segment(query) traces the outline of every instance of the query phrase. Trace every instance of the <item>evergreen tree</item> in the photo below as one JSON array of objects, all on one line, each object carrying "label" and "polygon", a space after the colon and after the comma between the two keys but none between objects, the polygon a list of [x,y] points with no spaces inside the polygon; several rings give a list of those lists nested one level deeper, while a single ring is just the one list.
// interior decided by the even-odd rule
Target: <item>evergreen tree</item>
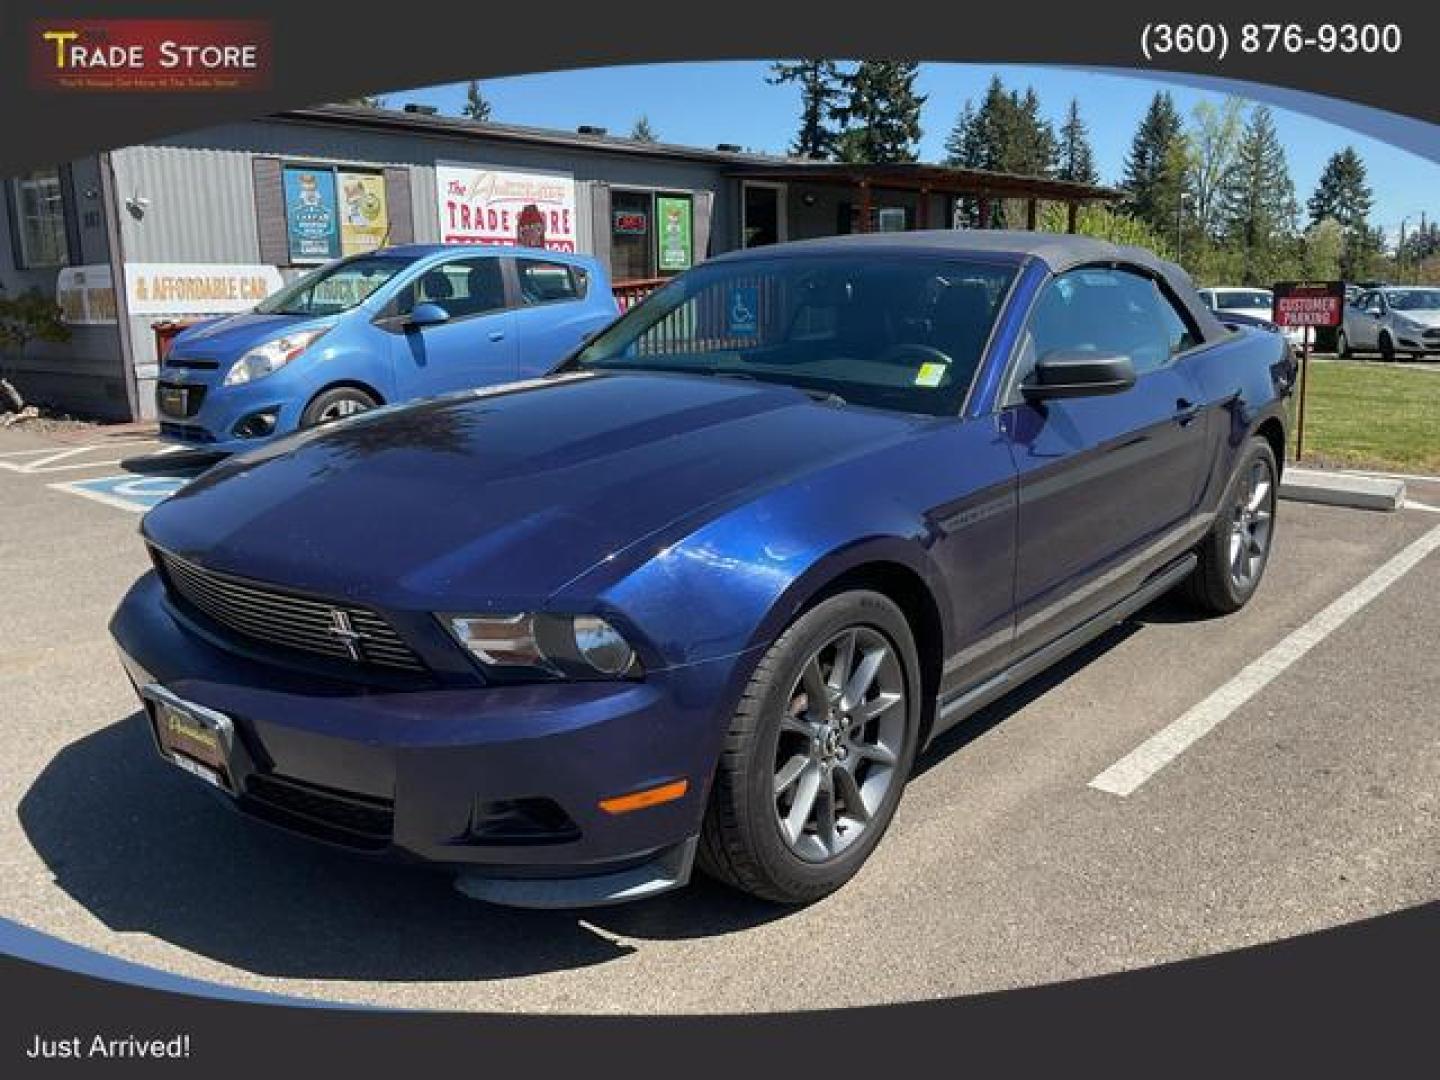
[{"label": "evergreen tree", "polygon": [[647,116],[642,114],[634,123],[630,136],[632,140],[654,144],[657,140]]},{"label": "evergreen tree", "polygon": [[1254,109],[1239,140],[1233,162],[1218,195],[1218,214],[1225,243],[1243,255],[1243,279],[1245,284],[1267,284],[1275,279],[1278,260],[1284,258],[1294,234],[1297,203],[1285,155],[1270,110],[1262,105]]},{"label": "evergreen tree", "polygon": [[897,61],[865,61],[844,78],[848,99],[836,115],[847,128],[839,137],[838,155],[841,160],[862,163],[887,163],[914,162],[917,157],[917,144],[921,136],[920,115],[926,96],[915,93],[914,84],[920,67],[917,63]]},{"label": "evergreen tree", "polygon": [[801,106],[800,127],[791,145],[791,152],[797,156],[818,159],[829,159],[835,156],[838,136],[833,124],[845,100],[843,79],[835,62],[830,59],[791,62],[775,62],[766,81],[772,85],[799,83],[801,90]]},{"label": "evergreen tree", "polygon": [[1058,179],[1085,184],[1099,184],[1099,178],[1087,126],[1081,116],[1078,99],[1072,98],[1059,136],[1056,175]]},{"label": "evergreen tree", "polygon": [[478,81],[471,79],[468,84],[465,103],[462,109],[462,115],[476,121],[489,121],[491,117],[491,106],[488,100],[482,94]]},{"label": "evergreen tree", "polygon": [[1138,128],[1125,162],[1123,185],[1127,192],[1126,209],[1161,233],[1174,231],[1179,196],[1185,186],[1183,176],[1175,176],[1176,159],[1175,146],[1183,139],[1181,118],[1169,93],[1163,91],[1156,94]]},{"label": "evergreen tree", "polygon": [[[993,76],[978,108],[966,101],[946,142],[947,164],[960,167],[1038,177],[1054,176],[1060,149],[1053,128],[1041,115],[1039,97],[1031,87],[1023,95],[1006,89],[998,76]],[[1020,210],[1002,201],[992,205],[990,224],[1001,228]],[[962,224],[978,224],[978,207],[973,199],[961,200],[958,218]]]},{"label": "evergreen tree", "polygon": [[1339,223],[1344,235],[1344,252],[1341,259],[1341,273],[1348,281],[1366,276],[1371,260],[1382,248],[1384,242],[1369,222],[1373,199],[1364,163],[1353,147],[1347,147],[1330,158],[1308,203],[1311,224],[1330,219]]}]

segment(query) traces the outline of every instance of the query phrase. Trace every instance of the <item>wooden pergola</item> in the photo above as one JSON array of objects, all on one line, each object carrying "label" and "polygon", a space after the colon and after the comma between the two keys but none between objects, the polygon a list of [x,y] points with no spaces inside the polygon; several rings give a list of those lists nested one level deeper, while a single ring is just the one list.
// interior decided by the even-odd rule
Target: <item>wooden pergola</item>
[{"label": "wooden pergola", "polygon": [[747,180],[848,187],[855,191],[860,210],[859,229],[868,231],[874,190],[911,192],[919,195],[915,227],[928,229],[929,195],[971,197],[977,200],[980,228],[988,228],[992,219],[992,207],[995,199],[1024,199],[1027,208],[1026,229],[1035,230],[1038,224],[1038,204],[1042,201],[1064,203],[1067,207],[1067,231],[1075,233],[1079,207],[1085,203],[1119,201],[1125,194],[1112,188],[1061,180],[920,163],[880,164],[856,164],[797,160],[772,166],[760,165],[734,170],[731,175]]}]

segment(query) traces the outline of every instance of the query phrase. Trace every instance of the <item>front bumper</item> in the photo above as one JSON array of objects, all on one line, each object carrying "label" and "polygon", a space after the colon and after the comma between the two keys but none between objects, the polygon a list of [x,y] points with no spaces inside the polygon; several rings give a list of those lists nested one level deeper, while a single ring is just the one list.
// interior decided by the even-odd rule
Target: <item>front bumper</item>
[{"label": "front bumper", "polygon": [[[746,655],[653,672],[641,683],[582,682],[518,686],[428,687],[402,690],[347,684],[230,652],[193,632],[173,613],[158,577],[151,572],[134,585],[110,624],[124,664],[137,689],[156,684],[181,699],[230,718],[236,743],[232,806],[249,815],[315,839],[376,856],[462,868],[465,892],[509,903],[570,906],[626,899],[685,883],[735,685]],[[680,799],[620,815],[602,810],[600,800],[682,779],[689,785]],[[491,826],[518,812],[527,828],[507,833]]]},{"label": "front bumper", "polygon": [[[292,386],[288,373],[283,371],[249,384],[229,387],[223,385],[223,370],[206,371],[166,366],[162,370],[156,393],[156,408],[161,440],[191,448],[224,453],[242,452],[298,429],[305,402],[303,388]],[[273,415],[275,424],[267,435],[243,438],[236,429],[248,420],[261,415]],[[183,409],[175,407],[175,399],[166,396],[170,390],[184,391],[189,402],[198,401],[198,405]]]}]

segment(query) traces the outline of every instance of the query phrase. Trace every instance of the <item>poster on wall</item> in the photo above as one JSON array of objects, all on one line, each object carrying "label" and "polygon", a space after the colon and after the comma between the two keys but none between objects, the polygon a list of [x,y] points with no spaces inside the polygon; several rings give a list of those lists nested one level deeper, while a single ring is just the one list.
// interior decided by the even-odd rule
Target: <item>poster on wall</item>
[{"label": "poster on wall", "polygon": [[284,170],[284,191],[290,260],[295,263],[322,262],[339,257],[341,251],[339,215],[337,209],[336,178],[333,169],[299,166],[286,166]]},{"label": "poster on wall", "polygon": [[180,263],[176,264],[126,263],[124,269],[127,310],[131,316],[221,315],[248,311],[267,296],[281,288],[284,283],[278,268],[269,265]]},{"label": "poster on wall", "polygon": [[693,237],[691,202],[689,196],[657,196],[655,202],[658,227],[657,236],[657,264],[661,272],[670,272],[688,269],[693,263]]},{"label": "poster on wall", "polygon": [[389,233],[388,210],[384,177],[376,173],[350,172],[342,170],[337,173],[340,201],[341,253],[347,256],[372,251],[384,245]]},{"label": "poster on wall", "polygon": [[436,166],[437,204],[441,239],[443,243],[505,244],[572,252],[576,249],[576,187],[571,174],[491,169],[481,166],[440,164]]}]

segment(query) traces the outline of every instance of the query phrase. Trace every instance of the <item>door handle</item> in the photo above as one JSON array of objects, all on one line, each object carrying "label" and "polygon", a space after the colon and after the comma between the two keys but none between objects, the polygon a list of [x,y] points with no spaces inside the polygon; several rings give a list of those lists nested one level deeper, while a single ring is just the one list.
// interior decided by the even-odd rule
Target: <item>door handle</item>
[{"label": "door handle", "polygon": [[1195,420],[1201,408],[1187,399],[1181,397],[1176,403],[1175,420],[1183,427],[1188,426]]},{"label": "door handle", "polygon": [[505,339],[505,333],[502,331],[493,331],[489,333],[489,340],[493,342],[499,342]]}]

